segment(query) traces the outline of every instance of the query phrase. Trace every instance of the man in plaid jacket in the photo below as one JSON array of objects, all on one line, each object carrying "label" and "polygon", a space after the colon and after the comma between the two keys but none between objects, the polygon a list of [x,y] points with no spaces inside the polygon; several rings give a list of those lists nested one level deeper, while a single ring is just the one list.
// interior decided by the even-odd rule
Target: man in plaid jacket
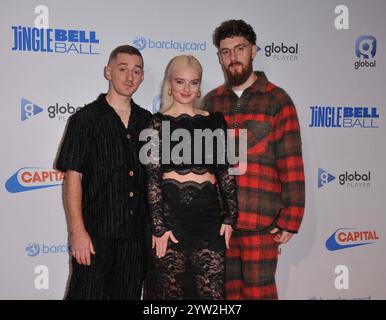
[{"label": "man in plaid jacket", "polygon": [[204,108],[209,111],[222,111],[230,129],[236,129],[236,137],[238,129],[247,129],[247,168],[244,174],[237,176],[238,190],[239,213],[227,255],[226,270],[226,289],[227,299],[277,299],[275,276],[279,249],[279,245],[287,243],[299,229],[304,211],[305,189],[300,130],[296,109],[290,97],[284,90],[269,82],[264,72],[253,71],[252,63],[257,51],[256,42],[256,35],[252,27],[242,20],[229,20],[224,22],[214,31],[213,38],[214,45],[218,48],[218,57],[226,78],[226,83],[210,92],[204,97]]}]

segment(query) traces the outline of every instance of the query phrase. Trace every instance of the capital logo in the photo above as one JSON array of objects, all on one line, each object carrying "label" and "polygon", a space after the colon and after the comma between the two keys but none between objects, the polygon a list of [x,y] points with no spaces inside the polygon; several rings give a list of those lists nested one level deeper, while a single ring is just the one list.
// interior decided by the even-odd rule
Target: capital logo
[{"label": "capital logo", "polygon": [[376,242],[380,238],[375,230],[359,230],[355,228],[339,228],[327,239],[325,244],[327,249],[330,251],[342,250],[343,249],[371,244]]},{"label": "capital logo", "polygon": [[329,183],[335,179],[336,177],[324,170],[320,168],[318,168],[318,188],[320,188],[324,186],[325,184]]},{"label": "capital logo", "polygon": [[146,39],[143,37],[136,37],[133,42],[133,45],[139,50],[144,50],[146,47]]},{"label": "capital logo", "polygon": [[44,109],[37,105],[31,102],[26,99],[22,98],[21,101],[21,121],[24,121],[31,118],[32,117],[43,111]]},{"label": "capital logo", "polygon": [[40,245],[36,243],[31,243],[33,244],[28,244],[25,249],[26,253],[27,251],[28,256],[32,257],[37,256],[40,252]]},{"label": "capital logo", "polygon": [[358,58],[363,59],[370,59],[374,58],[376,54],[377,44],[376,38],[372,36],[366,35],[362,35],[357,38],[355,46],[355,53]]},{"label": "capital logo", "polygon": [[24,167],[15,172],[6,182],[5,187],[8,192],[12,193],[16,193],[57,186],[62,185],[64,180],[64,173],[56,170],[40,168],[28,167]]}]

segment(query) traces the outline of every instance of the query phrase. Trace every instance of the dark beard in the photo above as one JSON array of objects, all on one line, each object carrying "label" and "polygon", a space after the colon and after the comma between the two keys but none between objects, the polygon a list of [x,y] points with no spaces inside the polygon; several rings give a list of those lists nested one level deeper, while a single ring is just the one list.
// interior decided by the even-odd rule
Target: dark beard
[{"label": "dark beard", "polygon": [[[241,85],[246,82],[249,77],[253,71],[252,58],[246,67],[242,67],[242,69],[241,73],[237,73],[233,74],[229,69],[224,68],[226,73],[228,84],[232,87],[236,87]],[[235,62],[234,64],[240,64],[239,62]],[[231,66],[227,67],[230,68],[230,67]]]}]

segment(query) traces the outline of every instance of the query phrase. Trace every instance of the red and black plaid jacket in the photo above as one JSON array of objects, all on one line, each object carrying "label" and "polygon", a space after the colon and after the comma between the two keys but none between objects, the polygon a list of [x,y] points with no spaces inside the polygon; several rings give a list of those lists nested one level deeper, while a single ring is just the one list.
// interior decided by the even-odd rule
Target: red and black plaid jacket
[{"label": "red and black plaid jacket", "polygon": [[284,90],[269,82],[263,72],[255,72],[258,78],[249,88],[245,89],[240,99],[228,85],[223,85],[208,93],[204,99],[204,109],[212,112],[221,111],[224,115],[230,129],[236,129],[236,137],[238,129],[247,129],[247,171],[243,175],[237,176],[238,190],[239,214],[236,226],[236,230],[260,231],[264,232],[274,227],[294,233],[298,231],[303,217],[305,200],[305,189],[300,130],[296,109],[290,97]]}]

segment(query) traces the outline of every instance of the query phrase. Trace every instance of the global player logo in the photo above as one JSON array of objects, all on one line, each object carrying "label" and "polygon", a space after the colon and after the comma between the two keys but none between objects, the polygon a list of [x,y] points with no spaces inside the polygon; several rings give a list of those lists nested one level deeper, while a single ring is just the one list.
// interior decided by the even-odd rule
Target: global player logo
[{"label": "global player logo", "polygon": [[43,108],[37,105],[26,99],[22,98],[21,101],[21,121],[25,121],[45,110]]},{"label": "global player logo", "polygon": [[335,176],[334,176],[326,171],[320,168],[318,168],[318,188],[320,188],[324,186],[325,184],[329,183],[335,179]]},{"label": "global player logo", "polygon": [[325,244],[327,249],[330,251],[333,251],[345,249],[353,247],[361,246],[375,243],[380,238],[375,230],[359,230],[355,228],[339,228],[327,239]]},{"label": "global player logo", "polygon": [[[372,174],[370,170],[366,172],[363,172],[355,170],[354,172],[350,171],[346,171],[337,175],[338,179],[337,179],[339,186],[344,186],[349,189],[360,188],[371,188],[371,178]],[[335,176],[321,168],[318,168],[318,174],[317,178],[318,188],[320,188],[328,184],[336,179],[336,176]]]},{"label": "global player logo", "polygon": [[64,178],[64,173],[56,170],[33,167],[24,167],[15,172],[6,182],[5,187],[8,192],[12,193],[16,193],[58,186],[63,184]]}]

